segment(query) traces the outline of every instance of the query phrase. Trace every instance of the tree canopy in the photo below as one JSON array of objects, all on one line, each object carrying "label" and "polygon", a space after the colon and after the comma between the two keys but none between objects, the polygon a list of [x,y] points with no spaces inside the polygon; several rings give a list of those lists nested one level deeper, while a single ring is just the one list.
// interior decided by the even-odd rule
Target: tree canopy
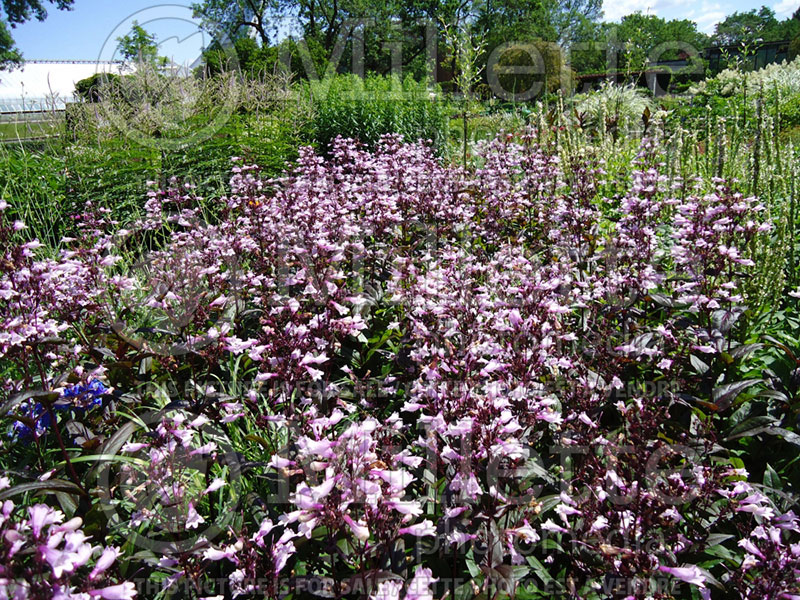
[{"label": "tree canopy", "polygon": [[19,63],[21,60],[21,54],[15,46],[14,41],[5,22],[0,21],[0,70],[4,69]]},{"label": "tree canopy", "polygon": [[725,45],[752,44],[761,41],[779,41],[796,39],[800,33],[800,21],[798,17],[799,8],[793,18],[789,18],[782,21],[778,20],[774,11],[765,5],[759,9],[755,9],[745,12],[736,12],[730,15],[716,25],[713,40],[717,45]]},{"label": "tree canopy", "polygon": [[[193,9],[208,31],[218,34],[222,32],[232,39],[252,37],[265,47],[290,38],[282,47],[292,53],[292,63],[308,74],[315,69],[321,75],[332,58],[338,70],[365,70],[386,73],[401,64],[404,72],[420,76],[430,67],[428,53],[437,39],[440,50],[444,49],[444,25],[458,28],[467,25],[486,33],[487,48],[511,42],[524,44],[541,41],[571,44],[588,24],[596,22],[601,16],[602,0],[385,0],[381,2],[370,0],[235,0],[204,0],[194,4]],[[344,61],[354,54],[361,54],[361,64],[347,66]],[[211,59],[219,58],[218,47]]]},{"label": "tree canopy", "polygon": [[124,59],[132,61],[155,64],[165,64],[168,60],[158,56],[158,47],[156,35],[148,32],[135,21],[134,21],[130,32],[124,36],[117,38],[118,43],[117,50]]}]

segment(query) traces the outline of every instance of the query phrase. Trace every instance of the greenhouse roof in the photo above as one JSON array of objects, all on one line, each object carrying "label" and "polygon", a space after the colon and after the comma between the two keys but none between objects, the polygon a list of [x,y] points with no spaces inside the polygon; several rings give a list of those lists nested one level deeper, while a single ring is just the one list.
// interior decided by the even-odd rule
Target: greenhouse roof
[{"label": "greenhouse roof", "polygon": [[26,62],[20,67],[13,70],[0,72],[0,112],[38,111],[45,110],[62,109],[66,103],[72,101],[75,88],[75,83],[98,72],[115,73],[131,72],[134,67],[119,61],[98,61],[32,60]]}]

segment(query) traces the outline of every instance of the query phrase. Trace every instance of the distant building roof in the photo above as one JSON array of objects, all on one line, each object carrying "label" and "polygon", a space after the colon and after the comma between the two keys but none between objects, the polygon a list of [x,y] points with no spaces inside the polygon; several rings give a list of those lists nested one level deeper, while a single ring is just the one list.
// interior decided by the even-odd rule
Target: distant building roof
[{"label": "distant building roof", "polygon": [[0,71],[0,112],[8,112],[24,110],[46,110],[63,108],[66,102],[72,101],[76,82],[100,72],[126,73],[134,70],[132,65],[118,61],[40,60],[24,61],[22,67],[9,71]]},{"label": "distant building roof", "polygon": [[[730,44],[728,45],[713,45],[709,46],[704,49],[705,52],[718,52],[724,50],[733,53],[741,53],[743,49],[741,44]],[[778,47],[788,45],[792,40],[776,40],[774,41],[761,41],[755,44],[751,48],[751,50],[770,47]]]}]

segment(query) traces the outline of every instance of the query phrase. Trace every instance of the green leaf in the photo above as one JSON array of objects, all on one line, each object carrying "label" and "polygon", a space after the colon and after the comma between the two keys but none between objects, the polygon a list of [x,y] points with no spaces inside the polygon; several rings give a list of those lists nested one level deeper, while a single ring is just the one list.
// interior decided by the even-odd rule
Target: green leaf
[{"label": "green leaf", "polygon": [[695,369],[696,373],[701,375],[706,373],[709,369],[709,365],[708,365],[695,355],[690,355],[690,362],[693,368]]},{"label": "green leaf", "polygon": [[[99,454],[97,455],[89,455],[70,458],[70,462],[74,463],[89,462],[117,462],[133,464],[141,466],[147,466],[149,461],[134,457],[116,454]],[[62,461],[55,466],[60,468],[66,466],[66,461]]]},{"label": "green leaf", "polygon": [[59,395],[57,392],[50,392],[42,390],[32,390],[12,395],[0,408],[0,416],[5,416],[19,404],[29,399],[53,402],[58,399]]},{"label": "green leaf", "polygon": [[477,578],[481,573],[481,569],[477,564],[474,557],[474,552],[472,547],[470,547],[469,551],[466,553],[465,560],[467,568],[470,574],[473,578]]},{"label": "green leaf", "polygon": [[774,390],[760,390],[756,395],[756,397],[763,398],[771,399],[786,403],[789,403],[789,398],[782,392]]},{"label": "green leaf", "polygon": [[84,491],[74,483],[64,480],[54,479],[56,480],[37,481],[20,484],[0,492],[0,500],[2,500],[18,495],[30,492],[38,492],[42,491],[61,492],[69,494],[85,495]]},{"label": "green leaf", "polygon": [[766,429],[766,433],[772,435],[781,436],[786,441],[796,446],[800,446],[800,435],[780,427],[771,427]]},{"label": "green leaf", "polygon": [[767,463],[764,474],[763,479],[763,484],[769,487],[774,490],[782,490],[783,486],[781,478],[779,475],[769,463]]},{"label": "green leaf", "polygon": [[[134,422],[128,422],[122,426],[109,438],[106,441],[101,448],[100,456],[116,456],[122,447],[130,438],[140,425]],[[90,470],[87,480],[92,481],[98,474],[100,468],[104,465],[106,461],[100,461]]]},{"label": "green leaf", "polygon": [[71,518],[75,513],[78,507],[78,505],[74,500],[72,495],[63,492],[57,491],[54,493],[61,507],[67,518]]},{"label": "green leaf", "polygon": [[734,469],[744,469],[745,465],[742,459],[737,457],[731,457],[730,456],[729,461],[731,465]]},{"label": "green leaf", "polygon": [[532,569],[544,584],[556,584],[560,590],[564,587],[550,575],[549,570],[533,555],[527,557],[527,562],[532,568]]},{"label": "green leaf", "polygon": [[730,539],[735,537],[731,534],[710,534],[706,539],[706,547],[710,547],[714,546],[719,545]]},{"label": "green leaf", "polygon": [[756,435],[765,431],[772,425],[777,422],[777,418],[767,415],[752,417],[745,420],[734,427],[726,433],[725,440],[729,441],[740,437]]},{"label": "green leaf", "polygon": [[752,379],[725,384],[714,389],[712,393],[712,401],[722,410],[728,408],[739,395],[748,388],[763,381],[759,379]]},{"label": "green leaf", "polygon": [[712,324],[714,328],[719,330],[723,334],[729,332],[740,316],[744,313],[744,309],[740,308],[739,309],[729,310],[717,310],[712,315]]},{"label": "green leaf", "polygon": [[730,355],[735,359],[744,358],[752,352],[761,348],[765,345],[757,342],[752,344],[746,344],[738,346],[730,351]]}]

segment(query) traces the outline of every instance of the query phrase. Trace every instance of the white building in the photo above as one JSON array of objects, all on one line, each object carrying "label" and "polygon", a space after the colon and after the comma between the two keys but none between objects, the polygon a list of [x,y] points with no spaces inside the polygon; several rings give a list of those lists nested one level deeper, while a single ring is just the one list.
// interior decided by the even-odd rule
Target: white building
[{"label": "white building", "polygon": [[10,71],[0,71],[0,113],[21,111],[63,109],[66,102],[72,101],[74,97],[75,83],[99,72],[120,74],[132,72],[132,67],[119,61],[61,61],[29,60],[20,67]]}]

